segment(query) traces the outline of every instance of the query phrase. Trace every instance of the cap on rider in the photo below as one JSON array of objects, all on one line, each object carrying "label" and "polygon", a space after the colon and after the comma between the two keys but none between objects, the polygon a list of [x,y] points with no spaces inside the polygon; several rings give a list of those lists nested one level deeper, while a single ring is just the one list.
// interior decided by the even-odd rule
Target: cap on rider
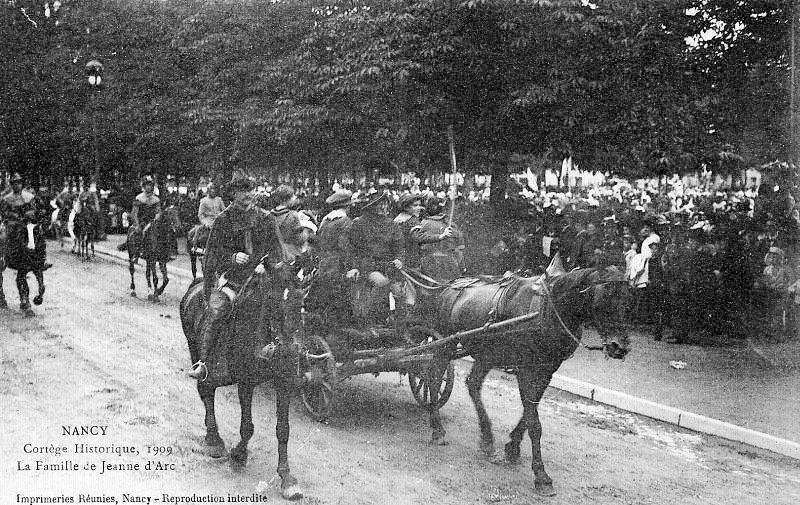
[{"label": "cap on rider", "polygon": [[339,190],[326,198],[325,203],[335,208],[347,207],[351,204],[352,192],[348,190]]}]

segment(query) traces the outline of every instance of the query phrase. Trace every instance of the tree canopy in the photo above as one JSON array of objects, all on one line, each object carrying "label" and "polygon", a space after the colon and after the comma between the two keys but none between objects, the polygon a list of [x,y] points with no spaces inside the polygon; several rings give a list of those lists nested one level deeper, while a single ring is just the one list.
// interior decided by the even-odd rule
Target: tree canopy
[{"label": "tree canopy", "polygon": [[[153,172],[190,175],[214,173],[238,162],[254,172],[294,171],[321,176],[351,169],[377,174],[391,167],[429,173],[449,171],[445,131],[453,126],[461,168],[492,173],[502,182],[512,156],[529,155],[555,160],[570,154],[583,165],[630,176],[692,169],[703,161],[722,168],[721,152],[757,161],[786,156],[789,2],[719,0],[448,0],[287,0],[269,3],[249,1],[66,0],[58,11],[31,0],[5,0],[0,28],[5,65],[0,114],[0,144],[6,166],[52,174],[90,173],[96,158],[108,179],[115,169],[126,174]],[[84,64],[95,57],[105,65],[103,88],[94,91],[83,76]]]}]

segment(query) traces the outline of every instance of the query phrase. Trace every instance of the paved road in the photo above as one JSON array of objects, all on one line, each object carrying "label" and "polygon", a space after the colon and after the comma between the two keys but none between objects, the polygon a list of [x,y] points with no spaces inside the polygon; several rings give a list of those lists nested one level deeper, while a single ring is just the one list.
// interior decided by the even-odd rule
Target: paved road
[{"label": "paved road", "polygon": [[[177,315],[177,303],[188,282],[176,278],[159,305],[127,296],[127,271],[118,265],[100,261],[82,263],[67,253],[51,253],[55,266],[48,274],[48,295],[36,318],[25,319],[15,310],[0,313],[0,402],[7,407],[0,411],[0,422],[4,428],[0,449],[6,457],[0,467],[0,503],[16,502],[16,496],[107,493],[121,501],[121,492],[159,497],[189,493],[225,497],[228,493],[251,494],[261,482],[270,501],[277,502],[272,394],[260,389],[254,406],[256,429],[247,470],[233,473],[223,461],[211,460],[195,452],[203,429],[201,410],[193,382],[184,376],[189,362]],[[312,422],[294,402],[290,461],[306,492],[305,504],[435,503],[440,504],[489,503],[517,504],[543,501],[533,493],[528,442],[523,445],[523,463],[515,467],[491,464],[478,453],[476,418],[463,385],[467,363],[457,364],[458,384],[443,412],[450,445],[430,448],[426,416],[413,402],[406,383],[395,373],[353,378],[338,389],[338,407],[329,424]],[[619,504],[800,503],[800,466],[795,460],[686,431],[550,390],[540,407],[544,427],[543,456],[558,493],[548,504]],[[492,372],[484,393],[500,445],[521,413],[513,377]],[[55,455],[26,453],[25,443],[36,447],[71,446],[77,442],[99,445],[134,446],[144,453],[148,445],[170,447],[172,454],[161,457]],[[86,470],[18,470],[39,460],[130,464],[158,459],[175,466],[165,470],[112,470],[102,475]],[[229,444],[239,439],[235,389],[221,390],[217,403],[222,435]],[[107,436],[63,436],[63,425],[107,425]],[[5,272],[6,286],[11,284],[12,274]]]}]

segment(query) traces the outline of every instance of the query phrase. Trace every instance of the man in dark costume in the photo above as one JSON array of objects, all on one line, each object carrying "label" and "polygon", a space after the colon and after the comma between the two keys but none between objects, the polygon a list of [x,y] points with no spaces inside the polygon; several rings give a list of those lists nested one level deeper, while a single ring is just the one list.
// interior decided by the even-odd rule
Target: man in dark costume
[{"label": "man in dark costume", "polygon": [[204,286],[207,303],[205,317],[200,337],[200,353],[198,362],[194,364],[188,376],[203,381],[208,375],[207,361],[216,341],[216,335],[222,323],[230,313],[236,300],[250,276],[265,274],[267,265],[273,268],[282,268],[282,249],[274,219],[266,212],[254,205],[254,181],[241,174],[234,174],[228,188],[233,196],[232,203],[214,220],[207,244],[204,267]]},{"label": "man in dark costume", "polygon": [[404,320],[407,314],[406,305],[413,305],[415,301],[412,294],[406,292],[399,270],[404,266],[404,241],[401,229],[389,216],[389,205],[386,193],[380,193],[372,198],[362,209],[362,215],[354,220],[346,234],[345,246],[347,253],[347,263],[350,268],[345,275],[349,280],[357,281],[363,276],[367,292],[356,303],[363,303],[357,312],[362,312],[369,323],[381,323],[385,318],[383,306],[384,295],[388,298],[387,289],[394,295],[397,301],[396,312],[396,321],[400,322]]},{"label": "man in dark costume", "polygon": [[352,194],[349,190],[338,190],[324,201],[332,210],[323,217],[318,230],[316,246],[319,260],[317,277],[311,286],[305,304],[309,314],[315,315],[314,324],[336,327],[347,325],[352,312],[348,287],[342,281],[345,272],[346,234],[353,221],[348,215]]},{"label": "man in dark costume", "polygon": [[154,194],[155,183],[153,178],[150,175],[143,177],[141,184],[142,192],[135,197],[133,203],[131,217],[132,225],[138,234],[142,234],[153,221],[158,213],[161,211],[161,202],[158,196]]},{"label": "man in dark costume", "polygon": [[425,274],[444,284],[464,274],[464,241],[463,234],[453,225],[447,223],[444,215],[445,205],[444,200],[434,197],[430,197],[426,205],[427,217],[423,219],[419,227],[412,232],[416,239],[421,245],[420,270]]}]

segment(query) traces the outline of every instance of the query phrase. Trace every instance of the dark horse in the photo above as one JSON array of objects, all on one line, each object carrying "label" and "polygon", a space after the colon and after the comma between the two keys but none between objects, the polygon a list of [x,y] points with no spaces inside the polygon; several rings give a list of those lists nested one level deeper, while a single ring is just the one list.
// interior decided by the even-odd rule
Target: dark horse
[{"label": "dark horse", "polygon": [[[164,212],[159,212],[155,217],[152,222],[146,225],[140,233],[133,226],[129,229],[127,237],[127,248],[129,259],[129,271],[131,279],[130,288],[130,295],[136,297],[134,277],[136,264],[139,258],[145,259],[145,274],[148,290],[152,288],[153,292],[148,295],[148,300],[157,302],[169,282],[167,263],[171,258],[170,253],[174,236],[173,225],[169,215]],[[163,278],[163,284],[159,285],[159,281],[156,264],[160,270]]]},{"label": "dark horse", "polygon": [[[603,338],[602,348],[609,357],[622,359],[628,351],[628,340],[624,324],[624,312],[628,286],[620,272],[612,267],[608,269],[582,269],[552,277],[513,277],[501,279],[467,278],[454,280],[434,297],[442,334],[453,334],[459,331],[483,327],[487,322],[500,321],[527,314],[539,313],[533,320],[501,332],[488,332],[479,337],[461,340],[464,351],[475,359],[466,383],[478,416],[481,435],[480,448],[489,456],[494,456],[494,440],[491,423],[481,400],[481,388],[486,377],[492,368],[513,369],[516,373],[524,414],[510,435],[510,441],[505,446],[505,458],[513,463],[519,460],[522,437],[527,430],[532,443],[532,467],[535,474],[535,489],[543,495],[555,495],[551,479],[545,471],[540,449],[541,427],[537,407],[552,377],[563,361],[570,357],[580,344],[582,323],[591,323]],[[434,443],[443,444],[445,433],[438,412],[439,384],[430,384],[431,400],[429,404]],[[439,364],[448,360],[446,356]]]},{"label": "dark horse", "polygon": [[[237,297],[229,322],[219,331],[216,345],[209,357],[209,375],[205,380],[198,382],[197,389],[205,408],[205,420],[206,432],[204,443],[211,457],[220,457],[224,454],[225,444],[219,434],[215,416],[215,392],[218,387],[237,384],[241,413],[240,432],[241,440],[230,452],[230,463],[236,469],[244,468],[247,460],[247,445],[254,432],[252,417],[252,402],[255,385],[271,379],[276,391],[278,456],[277,472],[281,479],[281,493],[284,498],[293,499],[302,497],[297,481],[291,474],[288,463],[289,413],[290,401],[296,379],[299,375],[299,348],[290,344],[278,344],[270,360],[266,361],[256,358],[255,354],[270,340],[269,319],[270,302],[266,292],[269,288],[264,280],[246,294],[242,293]],[[180,317],[191,355],[191,362],[195,363],[199,358],[199,336],[203,322],[205,303],[203,279],[199,278],[193,281],[180,304]]]},{"label": "dark horse", "polygon": [[[95,256],[95,251],[94,247],[99,225],[99,213],[83,196],[79,201],[79,209],[76,214],[74,220],[74,226],[76,238],[78,242],[78,253],[83,261],[87,261]],[[91,256],[88,254],[91,247]]]},{"label": "dark horse", "polygon": [[193,278],[197,278],[197,260],[205,255],[205,249],[210,233],[210,228],[202,224],[198,224],[191,228],[187,233],[187,249],[190,259],[191,270]]},{"label": "dark horse", "polygon": [[46,242],[41,226],[37,223],[9,225],[0,224],[0,308],[6,308],[7,304],[2,287],[2,271],[7,267],[17,271],[16,279],[21,305],[21,309],[26,316],[31,317],[35,315],[29,304],[29,288],[27,280],[27,274],[33,272],[38,284],[38,293],[33,300],[34,305],[41,305],[45,291],[44,275],[46,252]]}]

